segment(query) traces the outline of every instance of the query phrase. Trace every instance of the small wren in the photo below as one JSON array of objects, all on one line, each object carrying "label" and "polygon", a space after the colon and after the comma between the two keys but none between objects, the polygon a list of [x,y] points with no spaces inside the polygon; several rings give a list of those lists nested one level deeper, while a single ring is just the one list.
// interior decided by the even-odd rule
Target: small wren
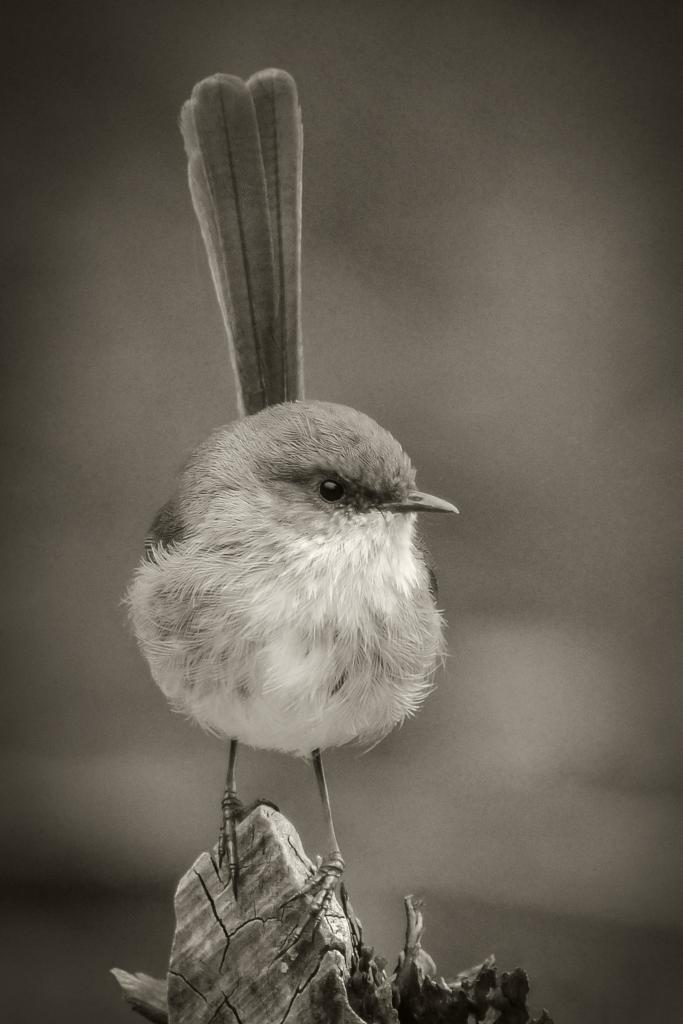
[{"label": "small wren", "polygon": [[198,83],[180,118],[188,156],[190,185],[229,342],[241,418],[214,432],[191,456],[171,500],[158,513],[127,596],[134,630],[153,677],[172,705],[231,742],[219,852],[221,862],[227,857],[234,893],[238,895],[236,824],[241,811],[234,778],[238,743],[312,758],[328,824],[330,852],[307,887],[318,913],[324,909],[343,870],[322,765],[321,750],[355,741],[373,744],[420,707],[443,651],[443,622],[435,603],[435,578],[416,530],[416,512],[457,512],[448,501],[417,491],[412,463],[393,436],[364,414],[346,406],[303,399],[300,317],[301,127],[295,84],[287,73],[268,69],[247,81],[221,74]]}]

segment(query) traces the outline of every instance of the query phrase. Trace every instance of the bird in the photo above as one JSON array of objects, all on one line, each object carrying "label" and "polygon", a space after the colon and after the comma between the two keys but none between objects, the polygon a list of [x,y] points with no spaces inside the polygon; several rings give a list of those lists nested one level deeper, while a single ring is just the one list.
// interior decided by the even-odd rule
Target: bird
[{"label": "bird", "polygon": [[236,761],[239,745],[279,751],[312,761],[326,821],[328,852],[305,887],[318,914],[323,911],[343,874],[344,864],[334,826],[321,752],[353,742],[372,745],[416,712],[432,688],[435,671],[444,654],[444,618],[437,606],[435,570],[416,526],[417,513],[457,513],[451,502],[418,490],[413,463],[393,435],[367,415],[349,406],[304,398],[301,315],[302,124],[295,81],[286,71],[268,68],[246,79],[220,73],[198,82],[182,109],[180,124],[187,155],[189,184],[225,329],[236,387],[238,418],[214,431],[189,457],[171,497],[156,515],[126,596],[133,629],[152,676],[172,706],[230,744],[219,841],[219,867],[226,859],[235,899],[239,898],[238,822],[245,809],[237,794]]}]

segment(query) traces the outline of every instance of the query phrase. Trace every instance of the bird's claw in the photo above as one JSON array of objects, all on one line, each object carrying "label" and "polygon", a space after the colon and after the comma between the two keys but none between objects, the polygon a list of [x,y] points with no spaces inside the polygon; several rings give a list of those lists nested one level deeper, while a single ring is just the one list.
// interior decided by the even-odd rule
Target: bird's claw
[{"label": "bird's claw", "polygon": [[310,901],[306,921],[303,926],[296,934],[292,942],[288,943],[288,949],[303,939],[308,927],[311,926],[311,938],[312,940],[335,894],[336,887],[343,875],[344,867],[344,862],[340,852],[336,849],[323,861],[319,861],[316,870],[301,889],[283,903],[283,908],[299,899],[309,897]]}]

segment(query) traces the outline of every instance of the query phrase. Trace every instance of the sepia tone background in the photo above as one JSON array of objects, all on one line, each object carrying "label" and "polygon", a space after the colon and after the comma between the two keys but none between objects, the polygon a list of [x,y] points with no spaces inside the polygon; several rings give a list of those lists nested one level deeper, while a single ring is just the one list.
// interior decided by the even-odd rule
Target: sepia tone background
[{"label": "sepia tone background", "polygon": [[[461,517],[426,523],[450,628],[450,656],[436,692],[418,717],[365,756],[350,748],[329,757],[330,782],[350,891],[369,938],[391,959],[401,944],[403,893],[427,898],[427,945],[446,975],[495,951],[505,967],[522,963],[533,976],[532,1006],[547,1005],[562,1024],[674,1019],[671,984],[681,963],[682,697],[674,639],[677,494],[675,477],[679,179],[674,138],[679,116],[679,5],[658,4],[656,15],[621,3],[447,2],[122,2],[23,4],[12,15],[2,162],[8,207],[3,219],[3,507],[2,960],[12,973],[3,988],[7,1021],[129,1021],[107,969],[113,965],[161,974],[171,935],[174,881],[216,836],[225,757],[223,745],[169,712],[137,652],[120,602],[148,526],[191,446],[235,413],[226,349],[186,185],[177,113],[196,80],[219,70],[245,75],[270,64],[288,69],[298,81],[304,116],[304,314],[307,394],[358,406],[393,431],[418,465],[420,485],[459,504]],[[248,750],[239,765],[242,794],[272,798],[293,819],[312,855],[325,839],[311,772],[303,762]]]}]

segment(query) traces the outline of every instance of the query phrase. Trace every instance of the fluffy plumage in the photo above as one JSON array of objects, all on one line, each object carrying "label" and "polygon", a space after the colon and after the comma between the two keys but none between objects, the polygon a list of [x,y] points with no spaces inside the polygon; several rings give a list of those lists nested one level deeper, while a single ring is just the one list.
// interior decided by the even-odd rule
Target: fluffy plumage
[{"label": "fluffy plumage", "polygon": [[[429,690],[431,676],[442,650],[442,622],[431,595],[429,572],[415,534],[415,515],[381,511],[377,505],[404,497],[414,485],[414,468],[394,438],[368,417],[348,408],[327,403],[306,402],[276,406],[215,433],[190,459],[173,502],[167,507],[128,594],[134,629],[156,681],[173,705],[212,730],[248,744],[301,754],[355,740],[374,742],[415,710]],[[345,501],[331,506],[319,496],[319,483],[332,475],[346,485]]]}]

